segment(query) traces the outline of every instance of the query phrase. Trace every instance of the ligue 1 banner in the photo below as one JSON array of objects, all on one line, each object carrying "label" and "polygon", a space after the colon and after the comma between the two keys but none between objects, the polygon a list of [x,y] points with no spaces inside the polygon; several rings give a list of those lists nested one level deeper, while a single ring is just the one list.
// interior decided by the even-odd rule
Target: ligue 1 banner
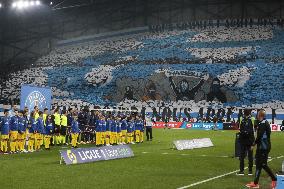
[{"label": "ligue 1 banner", "polygon": [[199,139],[185,140],[178,140],[174,141],[174,144],[177,150],[179,150],[194,149],[199,148],[212,147],[214,146],[210,138],[203,138]]},{"label": "ligue 1 banner", "polygon": [[[167,123],[168,127],[173,128],[187,129],[204,130],[212,130],[215,126],[215,124],[213,123],[199,123],[181,122],[171,122]],[[163,128],[167,125],[166,124],[165,122],[153,122],[153,128]],[[217,123],[217,126],[218,130],[223,130],[223,123]]]},{"label": "ligue 1 banner", "polygon": [[51,88],[47,87],[40,87],[28,85],[22,85],[21,88],[21,96],[20,103],[21,101],[20,107],[23,111],[24,107],[28,107],[31,112],[36,105],[42,112],[44,108],[48,108],[50,111],[52,94]]},{"label": "ligue 1 banner", "polygon": [[119,145],[117,146],[106,146],[102,147],[84,148],[65,150],[60,151],[61,156],[61,160],[60,162],[61,164],[63,159],[66,165],[77,164],[92,162],[107,160],[110,160],[124,158],[133,157],[134,155],[132,149],[127,145]]}]

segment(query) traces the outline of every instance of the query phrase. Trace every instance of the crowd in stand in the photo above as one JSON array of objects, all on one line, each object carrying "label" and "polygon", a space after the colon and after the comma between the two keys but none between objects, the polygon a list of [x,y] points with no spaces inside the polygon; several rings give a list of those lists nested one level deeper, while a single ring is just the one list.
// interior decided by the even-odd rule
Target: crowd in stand
[{"label": "crowd in stand", "polygon": [[161,32],[175,30],[200,29],[204,29],[208,28],[224,26],[228,28],[231,27],[252,27],[253,25],[262,26],[277,26],[284,27],[284,19],[260,18],[255,19],[251,18],[240,19],[236,18],[236,19],[215,20],[199,20],[188,22],[173,23],[167,24],[166,23],[162,24],[154,25],[149,26],[150,31],[153,32]]},{"label": "crowd in stand", "polygon": [[[12,67],[13,73],[8,72],[1,74],[1,79],[0,88],[1,104],[15,98],[19,104],[20,84],[29,84],[39,86],[52,86],[54,101],[63,106],[69,106],[74,103],[79,105],[100,104],[110,103],[104,97],[109,95],[104,91],[116,89],[114,84],[108,86],[104,81],[113,82],[122,75],[129,77],[138,78],[138,74],[145,76],[150,74],[149,72],[154,70],[154,65],[170,64],[175,69],[174,65],[177,65],[177,70],[188,69],[204,72],[212,70],[215,74],[221,68],[229,72],[240,71],[220,79],[225,87],[229,81],[246,81],[243,85],[231,89],[237,92],[242,101],[232,105],[241,107],[242,105],[251,103],[260,104],[269,103],[264,106],[280,109],[284,107],[282,99],[280,99],[277,88],[281,87],[281,78],[284,66],[267,64],[249,63],[259,58],[265,59],[265,63],[278,63],[282,61],[284,56],[283,47],[283,20],[259,19],[238,20],[233,20],[215,21],[211,22],[207,21],[205,25],[211,27],[203,27],[205,22],[183,23],[182,30],[175,30],[178,28],[173,26],[173,31],[167,31],[167,27],[158,33],[147,32],[124,37],[118,36],[113,38],[56,48],[46,55],[37,60],[35,64],[25,69],[18,71],[16,66]],[[169,106],[178,108],[192,106],[193,102],[168,102]],[[145,106],[144,101],[139,103],[128,101],[129,106],[137,105],[137,107]],[[215,63],[231,63],[225,65],[211,66]],[[100,90],[101,83],[106,84],[106,89]],[[93,83],[94,87],[87,86],[84,82]],[[199,107],[208,107],[210,104],[199,104]],[[265,94],[255,94],[255,91],[264,91]],[[248,61],[248,65],[234,66]],[[251,68],[249,65],[255,66],[254,72],[250,72]],[[258,85],[254,84],[259,81],[265,82]],[[278,100],[272,103],[266,99]],[[128,69],[133,63],[138,65]],[[75,65],[81,65],[78,67],[71,67]],[[255,103],[253,98],[258,99]],[[153,104],[157,102],[146,102]],[[267,70],[266,73],[260,70]],[[59,70],[56,74],[54,70]],[[269,50],[273,47],[273,51]],[[262,80],[265,76],[266,80]]]},{"label": "crowd in stand", "polygon": [[[15,105],[11,110],[4,110],[4,116],[0,120],[1,142],[1,153],[17,153],[38,151],[42,148],[49,150],[50,146],[59,145],[70,145],[74,148],[78,148],[78,144],[94,144],[98,146],[107,145],[105,146],[129,144],[143,143],[144,139],[144,133],[145,121],[140,114],[134,113],[126,113],[120,112],[116,113],[109,111],[89,111],[86,107],[80,111],[70,108],[68,110],[56,108],[50,112],[46,108],[42,113],[36,105],[33,110],[29,110],[27,107],[23,110],[18,110]],[[152,138],[147,137],[148,140]]]}]

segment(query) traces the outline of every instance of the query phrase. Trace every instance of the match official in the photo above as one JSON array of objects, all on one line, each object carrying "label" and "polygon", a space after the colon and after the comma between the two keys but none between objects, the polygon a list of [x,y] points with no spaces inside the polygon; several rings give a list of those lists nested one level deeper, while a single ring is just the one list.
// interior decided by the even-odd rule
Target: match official
[{"label": "match official", "polygon": [[240,171],[236,174],[239,175],[244,175],[244,160],[247,154],[249,162],[249,170],[248,175],[252,175],[253,161],[253,148],[252,148],[254,141],[255,137],[254,136],[254,119],[255,118],[251,117],[251,110],[247,109],[244,110],[244,115],[240,120],[239,129],[240,127],[240,138],[239,136],[240,144],[240,158],[239,156],[240,164]]},{"label": "match official", "polygon": [[268,155],[271,149],[271,139],[270,141],[271,130],[269,122],[265,119],[265,115],[266,115],[264,110],[260,110],[257,117],[258,121],[257,137],[255,141],[254,145],[257,145],[256,153],[255,157],[256,165],[256,170],[254,182],[252,182],[246,185],[249,188],[259,188],[259,180],[261,172],[263,168],[269,176],[270,176],[272,181],[271,186],[272,189],[276,188],[276,183],[277,179],[276,177],[268,166],[267,163],[268,159]]}]

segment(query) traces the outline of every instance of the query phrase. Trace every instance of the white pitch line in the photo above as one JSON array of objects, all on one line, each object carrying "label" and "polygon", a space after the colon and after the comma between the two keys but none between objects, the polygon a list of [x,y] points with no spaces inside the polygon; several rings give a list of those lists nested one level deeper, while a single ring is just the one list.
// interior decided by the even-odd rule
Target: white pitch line
[{"label": "white pitch line", "polygon": [[[177,188],[178,189],[185,189],[198,185],[214,180],[220,178],[233,174],[238,172],[240,170],[236,170],[225,174],[214,177],[198,182],[185,186]],[[279,159],[284,157],[284,156],[278,156],[280,157],[273,158],[267,161],[269,161],[269,162],[275,159]],[[248,169],[248,167],[244,168],[247,169]]]},{"label": "white pitch line", "polygon": [[[221,175],[208,179],[195,183],[194,183],[190,185],[184,186],[176,189],[184,189],[192,187],[203,183],[208,182],[212,180],[214,180],[225,176],[233,174],[238,172],[240,170],[237,170],[235,171]],[[244,168],[247,169],[247,168],[248,167]]]}]

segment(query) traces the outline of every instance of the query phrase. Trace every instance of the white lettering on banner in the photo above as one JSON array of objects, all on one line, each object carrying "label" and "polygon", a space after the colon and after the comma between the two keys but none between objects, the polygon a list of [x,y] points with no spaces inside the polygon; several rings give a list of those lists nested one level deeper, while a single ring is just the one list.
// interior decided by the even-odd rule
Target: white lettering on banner
[{"label": "white lettering on banner", "polygon": [[95,158],[101,158],[101,157],[98,150],[92,150],[94,157]]},{"label": "white lettering on banner", "polygon": [[91,160],[92,158],[93,157],[89,156],[89,151],[85,151],[85,153],[83,150],[83,154],[85,154],[85,158],[86,157]]},{"label": "white lettering on banner", "polygon": [[211,147],[214,146],[212,142],[209,138],[204,138],[202,139],[185,140],[180,140],[174,141],[174,143],[176,147],[178,150],[191,149],[207,147]]},{"label": "white lettering on banner", "polygon": [[203,124],[203,128],[210,129],[211,127],[211,125],[205,124]]},{"label": "white lettering on banner", "polygon": [[83,161],[87,159],[84,157],[83,158],[80,152],[78,152],[78,153],[80,157]]},{"label": "white lettering on banner", "polygon": [[[124,145],[122,146],[107,146],[99,148],[95,147],[91,148],[77,149],[66,150],[60,151],[61,155],[61,156],[64,160],[66,164],[74,164],[91,162],[98,161],[115,159],[122,158],[133,157],[134,155],[131,149],[128,145]],[[70,158],[68,154],[72,153],[76,158],[77,156],[77,162],[71,161],[70,162]]]},{"label": "white lettering on banner", "polygon": [[100,150],[106,160],[107,155],[106,157],[106,155],[104,151],[105,150]]}]

